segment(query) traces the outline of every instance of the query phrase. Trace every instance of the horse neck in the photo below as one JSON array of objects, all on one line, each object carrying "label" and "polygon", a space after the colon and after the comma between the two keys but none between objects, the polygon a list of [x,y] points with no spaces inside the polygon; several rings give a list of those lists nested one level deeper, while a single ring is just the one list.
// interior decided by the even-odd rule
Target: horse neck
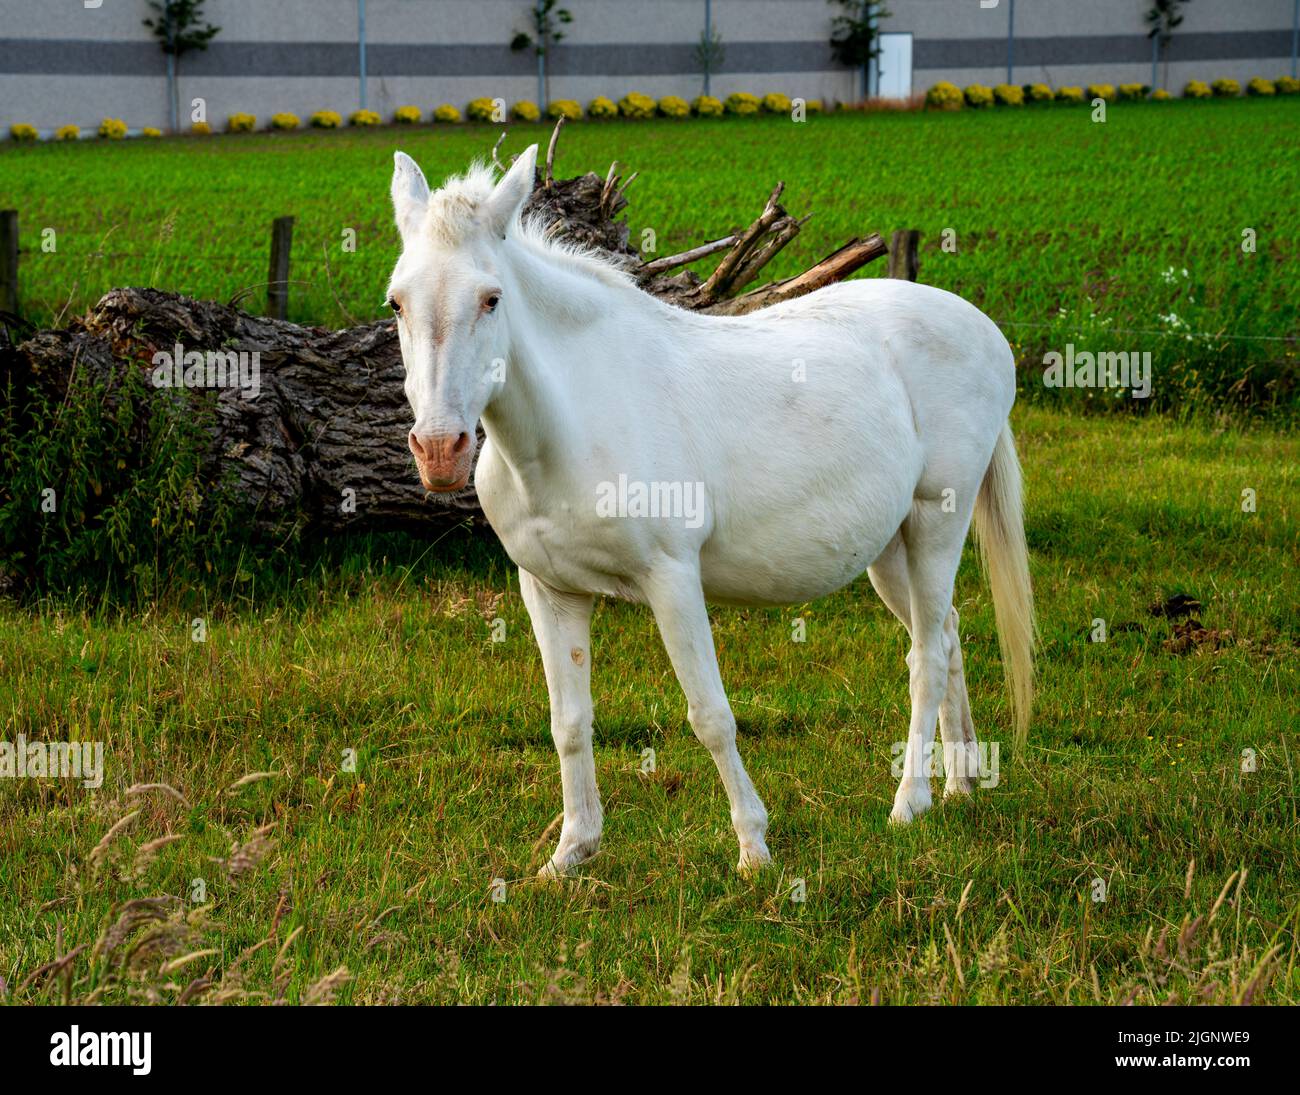
[{"label": "horse neck", "polygon": [[635,293],[607,283],[563,258],[511,238],[504,250],[500,271],[507,299],[511,344],[505,382],[483,414],[484,426],[496,449],[519,476],[553,474],[564,465],[594,393],[610,374],[609,360],[593,360],[573,351],[575,340],[640,304]]}]

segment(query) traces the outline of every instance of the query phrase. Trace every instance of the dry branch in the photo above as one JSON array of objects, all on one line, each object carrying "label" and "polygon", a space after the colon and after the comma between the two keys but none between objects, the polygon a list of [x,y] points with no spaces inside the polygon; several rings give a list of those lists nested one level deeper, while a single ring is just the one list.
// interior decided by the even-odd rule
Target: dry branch
[{"label": "dry branch", "polygon": [[873,234],[865,239],[851,240],[810,268],[797,276],[763,286],[739,297],[725,300],[705,309],[711,314],[741,315],[788,300],[793,299],[842,280],[871,261],[887,253],[888,246],[880,235]]},{"label": "dry branch", "polygon": [[683,252],[646,262],[636,272],[639,278],[644,279],[656,276],[683,265],[687,265],[733,246],[737,241],[737,237],[732,235],[696,247]]},{"label": "dry branch", "polygon": [[710,276],[699,289],[698,296],[703,299],[712,302],[727,294],[736,282],[736,274],[746,256],[753,250],[759,239],[768,233],[779,219],[787,216],[778,202],[784,188],[784,182],[779,182],[769,198],[763,212],[740,237],[735,245],[721,261]]},{"label": "dry branch", "polygon": [[544,188],[550,189],[553,181],[553,171],[554,159],[560,132],[566,120],[563,114],[558,120],[549,142],[544,168],[542,184]]}]

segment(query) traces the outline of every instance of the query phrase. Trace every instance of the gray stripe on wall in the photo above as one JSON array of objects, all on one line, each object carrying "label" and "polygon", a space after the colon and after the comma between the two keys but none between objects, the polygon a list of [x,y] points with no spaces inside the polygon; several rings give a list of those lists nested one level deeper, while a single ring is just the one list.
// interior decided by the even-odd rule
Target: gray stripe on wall
[{"label": "gray stripe on wall", "polygon": [[[697,75],[701,70],[696,56],[697,46],[691,43],[648,45],[615,43],[557,48],[551,56],[554,75],[597,76],[624,73],[639,75]],[[783,72],[819,72],[837,68],[828,42],[806,41],[802,42],[743,42],[727,43],[724,56],[715,73]],[[526,71],[535,71],[535,60],[531,54],[524,54]]]},{"label": "gray stripe on wall", "polygon": [[[186,76],[255,77],[357,76],[358,54],[356,43],[305,43],[215,42],[205,51],[187,55],[180,66]],[[151,75],[163,72],[163,55],[152,41],[45,40],[0,38],[0,74]],[[535,72],[535,61],[529,52],[513,53],[505,45],[371,44],[366,53],[370,76],[520,76]],[[553,76],[686,75],[699,73],[693,43],[648,45],[614,43],[564,45],[552,55]],[[1140,35],[1099,36],[1018,38],[1015,45],[1017,67],[1082,64],[1150,62],[1150,40]],[[1167,54],[1170,61],[1224,60],[1289,57],[1291,46],[1290,30],[1175,34]],[[837,68],[826,41],[797,42],[728,42],[721,72],[820,72]],[[913,63],[916,70],[1000,67],[1006,62],[1006,38],[922,39],[914,43]]]},{"label": "gray stripe on wall", "polygon": [[[206,51],[187,54],[180,64],[186,76],[257,77],[330,77],[359,75],[358,51],[356,43],[300,43],[287,45],[255,42],[214,42]],[[135,75],[156,73],[164,68],[163,54],[152,42],[0,39],[0,73],[83,75]],[[367,71],[370,76],[514,76],[534,74],[537,62],[530,52],[513,52],[505,45],[380,44],[367,47]],[[602,75],[626,72],[641,75],[693,74],[699,71],[693,44],[646,45],[615,43],[564,46],[552,55],[552,75]],[[730,42],[720,71],[743,72],[786,71],[821,71],[836,67],[828,44],[823,42]]]},{"label": "gray stripe on wall", "polygon": [[[1148,37],[1131,35],[1100,35],[1093,36],[1017,38],[1015,42],[1015,63],[1017,67],[1057,66],[1104,63],[1150,63],[1152,50]],[[1220,33],[1191,33],[1173,36],[1167,51],[1168,61],[1225,60],[1290,57],[1291,31],[1279,30]],[[914,43],[913,64],[915,69],[1005,67],[1007,56],[1006,37],[970,39],[923,39]]]}]

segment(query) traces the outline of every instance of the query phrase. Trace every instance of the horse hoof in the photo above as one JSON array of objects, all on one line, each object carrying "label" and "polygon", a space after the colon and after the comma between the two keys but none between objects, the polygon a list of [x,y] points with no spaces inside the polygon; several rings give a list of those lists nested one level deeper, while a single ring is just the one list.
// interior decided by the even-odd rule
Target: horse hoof
[{"label": "horse hoof", "polygon": [[572,845],[565,852],[560,848],[538,872],[538,879],[558,879],[573,873],[575,868],[592,859],[599,850],[600,841],[597,837],[593,839],[579,841]]},{"label": "horse hoof", "polygon": [[737,871],[743,875],[754,875],[761,871],[763,867],[771,863],[771,855],[765,845],[761,844],[755,847],[741,848]]},{"label": "horse hoof", "polygon": [[976,786],[974,781],[967,777],[959,777],[945,784],[944,799],[969,797],[973,792]]},{"label": "horse hoof", "polygon": [[890,823],[896,825],[904,825],[908,824],[929,810],[933,802],[928,781],[919,779],[914,781],[901,783],[896,794],[893,808],[889,816]]}]

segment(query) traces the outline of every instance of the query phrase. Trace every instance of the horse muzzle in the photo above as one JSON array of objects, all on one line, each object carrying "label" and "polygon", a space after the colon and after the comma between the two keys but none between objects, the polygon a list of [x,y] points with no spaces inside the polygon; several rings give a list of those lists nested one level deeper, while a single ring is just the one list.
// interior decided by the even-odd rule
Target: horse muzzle
[{"label": "horse muzzle", "polygon": [[418,435],[412,430],[408,438],[409,447],[415,458],[421,481],[426,490],[434,492],[449,492],[462,489],[467,485],[472,469],[475,446],[471,435],[464,431],[457,434],[436,434]]}]

